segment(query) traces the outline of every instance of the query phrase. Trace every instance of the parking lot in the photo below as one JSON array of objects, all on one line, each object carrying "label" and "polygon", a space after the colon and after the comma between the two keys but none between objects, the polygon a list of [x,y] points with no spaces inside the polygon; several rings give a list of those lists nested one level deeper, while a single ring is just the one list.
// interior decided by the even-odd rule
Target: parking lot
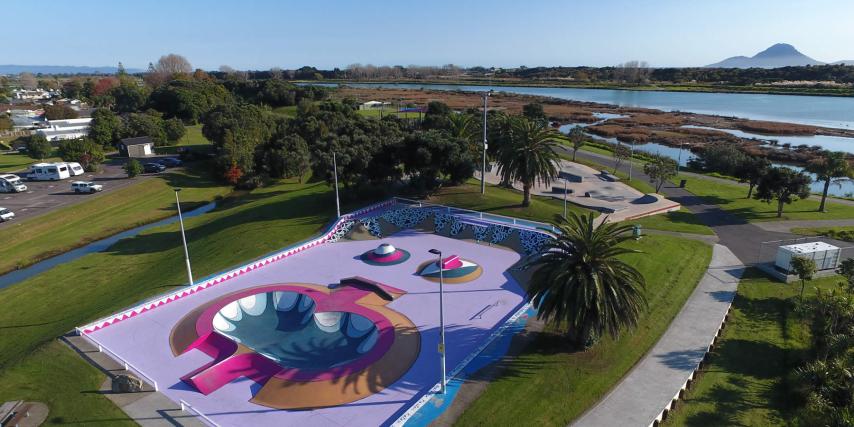
[{"label": "parking lot", "polygon": [[[0,206],[9,209],[15,213],[15,221],[20,221],[49,212],[57,208],[99,197],[103,194],[112,191],[137,183],[151,175],[146,173],[133,179],[128,179],[123,167],[125,159],[113,159],[101,165],[101,171],[97,173],[88,173],[59,181],[24,181],[28,188],[26,192],[20,193],[0,193]],[[71,191],[71,181],[92,181],[103,186],[103,192],[96,194],[79,194]],[[0,223],[0,227],[4,227],[5,223]]]}]

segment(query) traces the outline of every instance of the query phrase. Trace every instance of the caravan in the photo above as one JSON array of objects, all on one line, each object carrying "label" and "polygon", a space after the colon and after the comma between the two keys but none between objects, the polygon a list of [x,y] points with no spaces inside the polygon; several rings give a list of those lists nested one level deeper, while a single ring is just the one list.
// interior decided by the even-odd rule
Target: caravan
[{"label": "caravan", "polygon": [[83,175],[85,172],[80,163],[74,162],[68,162],[66,163],[69,169],[69,172],[71,176],[76,176]]},{"label": "caravan", "polygon": [[68,165],[64,163],[38,163],[31,166],[30,172],[28,176],[28,180],[42,181],[61,180],[69,178],[71,176]]}]

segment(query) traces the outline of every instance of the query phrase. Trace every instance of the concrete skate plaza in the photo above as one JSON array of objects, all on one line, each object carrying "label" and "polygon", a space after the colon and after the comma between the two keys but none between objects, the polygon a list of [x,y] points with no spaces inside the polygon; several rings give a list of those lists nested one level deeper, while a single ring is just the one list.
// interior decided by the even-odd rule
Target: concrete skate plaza
[{"label": "concrete skate plaza", "polygon": [[[434,247],[446,254],[456,254],[481,266],[482,274],[471,282],[445,287],[445,310],[448,371],[452,369],[486,340],[490,334],[524,303],[524,291],[506,271],[520,260],[520,253],[500,247],[494,247],[417,231],[405,230],[379,240],[347,241],[321,245],[260,269],[249,272],[218,286],[212,287],[89,334],[159,383],[161,392],[176,402],[185,401],[220,425],[332,425],[380,425],[390,423],[439,381],[438,284],[425,280],[416,274],[419,266],[437,257],[427,252]],[[281,410],[251,402],[264,385],[242,376],[205,395],[180,379],[189,373],[211,363],[214,359],[204,352],[192,349],[176,356],[170,346],[170,335],[181,319],[235,293],[252,294],[254,288],[300,284],[325,292],[328,286],[352,276],[360,276],[403,292],[383,306],[414,326],[421,341],[415,340],[417,356],[396,380],[383,384],[384,368],[381,360],[365,367],[361,382],[346,381],[343,377],[331,380],[325,393],[338,392],[344,397],[358,394],[359,399],[339,405],[307,410]],[[379,243],[389,243],[410,253],[410,259],[394,266],[372,266],[362,261],[361,255],[376,248]]]}]

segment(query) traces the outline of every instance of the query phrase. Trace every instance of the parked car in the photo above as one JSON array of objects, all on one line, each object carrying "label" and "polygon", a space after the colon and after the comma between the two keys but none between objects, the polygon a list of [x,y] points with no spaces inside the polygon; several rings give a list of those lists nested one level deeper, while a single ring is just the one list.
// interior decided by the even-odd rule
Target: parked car
[{"label": "parked car", "polygon": [[22,192],[27,191],[27,186],[23,182],[19,176],[12,174],[0,174],[0,192]]},{"label": "parked car", "polygon": [[72,190],[76,193],[92,193],[99,192],[103,190],[103,186],[92,182],[82,181],[75,181],[71,183]]},{"label": "parked car", "polygon": [[0,207],[0,222],[4,222],[9,221],[15,218],[15,213],[10,210],[6,208]]},{"label": "parked car", "polygon": [[158,159],[158,163],[168,168],[169,167],[177,167],[182,165],[182,161],[180,159],[171,157],[166,157],[168,158],[163,158],[159,160]]},{"label": "parked car", "polygon": [[157,173],[162,172],[166,170],[166,167],[161,164],[157,163],[145,163],[143,166],[144,173]]}]

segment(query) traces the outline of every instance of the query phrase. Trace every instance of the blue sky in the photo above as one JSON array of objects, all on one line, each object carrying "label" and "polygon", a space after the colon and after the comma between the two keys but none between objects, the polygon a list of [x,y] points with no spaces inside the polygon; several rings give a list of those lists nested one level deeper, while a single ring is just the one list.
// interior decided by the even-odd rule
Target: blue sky
[{"label": "blue sky", "polygon": [[142,68],[165,53],[182,53],[197,67],[213,70],[224,64],[240,69],[292,68],[307,65],[329,68],[359,62],[379,65],[446,64],[497,66],[574,65],[607,66],[634,59],[645,60],[654,66],[701,66],[733,55],[752,55],[776,42],[789,42],[808,55],[823,62],[854,58],[854,2],[847,0],[779,1],[761,0],[654,1],[634,0],[573,1],[497,0],[359,1],[175,0],[44,0],[40,1],[6,0],[2,5],[0,64],[111,66],[122,60],[126,67]]}]

